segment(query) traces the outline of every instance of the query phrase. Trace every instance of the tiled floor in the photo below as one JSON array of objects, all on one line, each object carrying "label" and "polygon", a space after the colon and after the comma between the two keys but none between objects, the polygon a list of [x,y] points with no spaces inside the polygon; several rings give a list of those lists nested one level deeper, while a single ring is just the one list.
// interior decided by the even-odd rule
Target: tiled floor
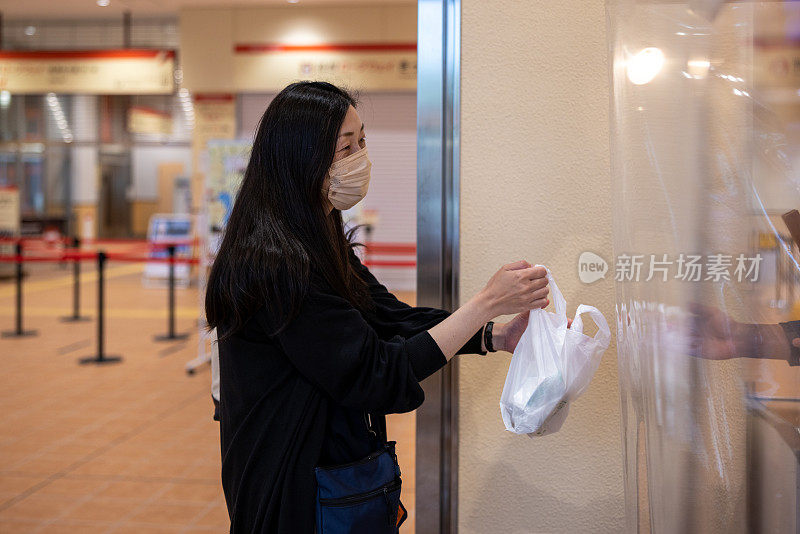
[{"label": "tiled floor", "polygon": [[[123,355],[122,363],[102,366],[77,364],[78,358],[95,354],[96,322],[62,323],[58,318],[69,313],[71,289],[70,273],[52,264],[34,264],[25,285],[25,327],[39,329],[38,337],[0,340],[0,533],[119,533],[226,532],[229,524],[219,481],[220,459],[217,422],[212,421],[209,367],[201,368],[193,377],[186,374],[183,365],[197,354],[197,334],[185,342],[155,343],[152,336],[165,331],[165,292],[160,289],[144,289],[141,282],[141,265],[110,263],[107,273],[107,353]],[[404,502],[411,506],[414,492],[413,467],[414,414],[390,418],[390,437],[397,440],[404,473]],[[192,331],[199,299],[195,289],[178,290],[177,305],[179,331]],[[13,283],[0,280],[0,330],[13,327]],[[87,271],[82,293],[86,313],[95,316],[95,276]],[[413,516],[403,530],[413,533]]]}]

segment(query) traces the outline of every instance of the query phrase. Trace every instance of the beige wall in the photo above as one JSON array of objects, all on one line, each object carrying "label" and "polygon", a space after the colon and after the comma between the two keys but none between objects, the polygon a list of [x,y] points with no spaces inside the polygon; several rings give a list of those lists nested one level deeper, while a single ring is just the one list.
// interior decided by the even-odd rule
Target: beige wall
[{"label": "beige wall", "polygon": [[[502,264],[522,258],[549,266],[567,300],[570,316],[580,302],[598,306],[612,326],[615,322],[613,276],[588,286],[581,283],[576,275],[578,254],[589,249],[611,258],[611,190],[609,166],[609,96],[604,1],[568,0],[561,2],[535,2],[462,0],[461,302],[471,297]],[[624,523],[622,464],[616,348],[612,342],[589,389],[571,408],[566,424],[556,435],[534,439],[505,432],[498,404],[511,355],[499,354],[481,358],[470,356],[461,359],[459,422],[459,529],[460,533],[622,532]]]}]

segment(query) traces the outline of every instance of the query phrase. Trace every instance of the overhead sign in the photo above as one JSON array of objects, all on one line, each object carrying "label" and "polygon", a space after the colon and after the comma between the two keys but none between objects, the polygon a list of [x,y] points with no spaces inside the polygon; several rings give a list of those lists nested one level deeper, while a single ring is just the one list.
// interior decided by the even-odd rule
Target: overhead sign
[{"label": "overhead sign", "polygon": [[268,44],[239,44],[234,47],[234,83],[237,89],[244,91],[277,91],[295,81],[307,79],[328,81],[350,87],[373,90],[412,90],[416,88],[417,65],[416,43],[341,43],[335,44],[300,45]]},{"label": "overhead sign", "polygon": [[119,50],[67,51],[0,51],[0,89],[19,94],[37,94],[51,92],[73,94],[171,94],[174,88],[174,67],[175,53],[171,50],[150,50],[123,49]]}]

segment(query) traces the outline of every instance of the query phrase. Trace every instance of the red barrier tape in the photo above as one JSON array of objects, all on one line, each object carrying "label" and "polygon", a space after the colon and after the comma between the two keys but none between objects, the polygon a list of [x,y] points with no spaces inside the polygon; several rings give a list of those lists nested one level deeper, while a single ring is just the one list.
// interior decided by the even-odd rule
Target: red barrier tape
[{"label": "red barrier tape", "polygon": [[[182,240],[177,240],[169,242],[160,242],[154,243],[146,240],[135,238],[110,238],[106,239],[89,239],[80,241],[82,245],[91,245],[116,244],[135,245],[160,249],[172,246],[190,246],[199,245],[201,241],[197,238]],[[34,237],[0,237],[0,243],[42,244],[46,245],[63,244],[72,244],[73,238],[62,237],[51,239],[39,236]]]},{"label": "red barrier tape", "polygon": [[168,263],[173,262],[176,264],[199,264],[199,258],[174,258],[174,260],[169,258],[155,258],[143,256],[134,256],[122,254],[107,254],[107,259],[110,261],[135,262],[142,263]]},{"label": "red barrier tape", "polygon": [[[145,239],[133,238],[102,238],[98,239],[87,239],[80,241],[85,245],[120,244],[148,246],[160,248],[165,248],[172,245],[176,246],[199,245],[202,241],[198,238],[179,240],[168,242],[151,242]],[[416,254],[416,245],[412,243],[368,242],[364,244],[367,250],[373,253],[388,254]],[[69,237],[48,238],[41,236],[33,237],[0,237],[0,243],[38,243],[50,245],[58,243],[65,244],[71,244],[74,240]]]},{"label": "red barrier tape", "polygon": [[[97,261],[97,253],[73,253],[71,254],[64,254],[57,256],[6,256],[0,255],[0,263],[35,263],[39,262],[44,263],[48,262],[57,263],[68,261]],[[108,261],[118,261],[144,263],[170,263],[170,258],[153,258],[142,256],[132,256],[121,254],[107,254],[106,256]],[[174,264],[199,264],[199,258],[174,258]]]},{"label": "red barrier tape", "polygon": [[0,256],[0,263],[24,263],[47,262],[53,262],[53,263],[66,261],[66,258],[62,257],[42,257],[20,256]]},{"label": "red barrier tape", "polygon": [[365,266],[370,267],[403,267],[401,268],[410,267],[416,267],[417,263],[416,261],[398,261],[370,260],[366,260],[364,263]]},{"label": "red barrier tape", "polygon": [[[147,248],[141,252],[162,251],[171,246],[179,246],[196,245],[200,243],[199,239],[182,240],[154,243],[139,239],[118,238],[108,239],[87,240],[82,243],[87,245],[110,244],[117,244],[140,245]],[[96,252],[66,252],[56,256],[0,256],[0,263],[10,263],[84,261],[96,260],[97,256]],[[107,253],[106,258],[111,261],[146,263],[169,263],[199,265],[199,258],[156,258],[146,256],[121,253]],[[366,250],[368,254],[381,255],[409,255],[416,254],[416,244],[371,242],[366,244]],[[369,267],[413,268],[418,264],[415,260],[402,261],[392,260],[366,259],[364,264]],[[58,243],[71,243],[72,239],[64,238],[53,239],[35,238],[20,238],[0,237],[0,243],[32,243],[51,245]],[[37,246],[35,250],[46,250]],[[75,250],[68,247],[66,250]]]},{"label": "red barrier tape", "polygon": [[371,242],[365,244],[366,251],[371,254],[396,255],[416,255],[416,244],[392,243],[383,243]]},{"label": "red barrier tape", "polygon": [[176,246],[199,245],[201,241],[197,238],[181,240],[177,240],[169,242],[151,242],[147,240],[131,238],[106,238],[102,239],[94,239],[82,241],[82,243],[89,245],[116,244],[120,244],[137,245],[164,248],[172,245]]},{"label": "red barrier tape", "polygon": [[19,243],[25,244],[26,243],[34,243],[53,244],[62,243],[64,244],[69,243],[73,240],[65,237],[52,239],[41,237],[0,237],[0,243],[10,243],[14,244]]}]

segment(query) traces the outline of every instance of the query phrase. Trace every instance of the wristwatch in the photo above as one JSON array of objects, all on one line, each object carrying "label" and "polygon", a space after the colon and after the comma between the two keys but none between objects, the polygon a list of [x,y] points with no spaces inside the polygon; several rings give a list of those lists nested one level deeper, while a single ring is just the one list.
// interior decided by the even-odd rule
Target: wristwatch
[{"label": "wristwatch", "polygon": [[484,329],[484,344],[488,352],[495,352],[493,345],[492,333],[494,322],[490,320],[486,325]]}]

